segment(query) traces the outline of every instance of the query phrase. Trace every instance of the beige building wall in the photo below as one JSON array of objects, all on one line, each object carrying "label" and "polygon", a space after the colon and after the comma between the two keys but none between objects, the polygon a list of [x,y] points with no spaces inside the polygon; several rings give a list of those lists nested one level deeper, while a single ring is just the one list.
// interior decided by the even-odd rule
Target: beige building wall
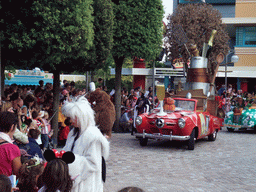
[{"label": "beige building wall", "polygon": [[236,67],[238,67],[245,66],[243,67],[252,66],[256,67],[256,47],[236,47],[235,50],[236,55],[239,57],[239,61],[233,65]]},{"label": "beige building wall", "polygon": [[256,17],[256,0],[236,0],[236,7],[235,12],[236,16],[234,17]]},{"label": "beige building wall", "polygon": [[[239,61],[233,65],[236,67],[256,67],[256,47],[236,47],[235,50],[236,55],[238,55],[239,59]],[[236,14],[235,17],[238,18],[255,18],[256,16],[256,0],[236,0],[236,6],[235,10]],[[254,24],[250,24],[250,26],[255,26],[256,24],[256,23]]]}]

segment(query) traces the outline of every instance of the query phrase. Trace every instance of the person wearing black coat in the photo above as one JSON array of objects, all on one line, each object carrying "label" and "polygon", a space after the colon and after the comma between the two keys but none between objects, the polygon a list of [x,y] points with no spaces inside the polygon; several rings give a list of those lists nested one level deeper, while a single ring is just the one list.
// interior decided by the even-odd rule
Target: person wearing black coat
[{"label": "person wearing black coat", "polygon": [[139,115],[145,112],[146,107],[147,103],[149,106],[149,103],[148,98],[147,100],[142,92],[140,92],[140,96],[137,101],[136,106],[137,104],[138,115]]}]

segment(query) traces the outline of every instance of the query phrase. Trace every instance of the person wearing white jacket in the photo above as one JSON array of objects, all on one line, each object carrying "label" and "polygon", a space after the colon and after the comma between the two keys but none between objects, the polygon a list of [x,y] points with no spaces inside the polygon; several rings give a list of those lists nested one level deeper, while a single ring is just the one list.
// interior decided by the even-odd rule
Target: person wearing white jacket
[{"label": "person wearing white jacket", "polygon": [[68,151],[72,151],[75,155],[75,161],[69,165],[69,172],[74,181],[72,189],[72,192],[103,192],[103,180],[102,167],[109,155],[109,143],[107,139],[102,134],[98,128],[95,124],[94,116],[94,112],[91,107],[89,103],[85,97],[80,97],[77,101],[67,102],[62,106],[62,112],[66,117],[70,117],[72,121],[74,128],[70,132],[68,136],[66,144],[62,150]]}]

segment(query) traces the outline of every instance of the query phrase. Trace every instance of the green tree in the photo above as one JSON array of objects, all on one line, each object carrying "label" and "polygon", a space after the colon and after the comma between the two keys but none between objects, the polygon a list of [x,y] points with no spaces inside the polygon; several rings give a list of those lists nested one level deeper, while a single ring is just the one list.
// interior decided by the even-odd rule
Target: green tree
[{"label": "green tree", "polygon": [[[12,53],[20,52],[19,57],[17,60],[12,57],[7,58],[7,64],[12,63],[17,65],[17,61],[29,65],[29,66],[35,63],[40,64],[45,67],[49,64],[49,69],[55,69],[57,65],[63,64],[63,61],[69,58],[87,57],[87,51],[92,47],[94,35],[93,28],[93,19],[92,15],[93,11],[92,6],[92,0],[82,0],[67,1],[69,0],[55,1],[46,0],[38,1],[24,1],[26,2],[8,0],[3,9],[5,13],[4,23],[6,27],[6,31],[4,31],[4,40],[3,49]],[[33,47],[33,51],[29,49]]]},{"label": "green tree", "polygon": [[88,71],[93,71],[102,68],[103,70],[107,70],[109,65],[106,61],[110,54],[110,52],[113,46],[113,20],[114,18],[112,2],[111,0],[94,0],[93,5],[93,14],[94,20],[93,24],[94,36],[94,40],[92,45],[87,52],[87,56],[85,57],[73,58],[69,59],[67,63],[72,66],[76,70],[81,72]]},{"label": "green tree", "polygon": [[163,28],[162,30],[163,8],[161,0],[113,0],[114,4],[114,13],[115,17],[114,22],[114,45],[112,50],[112,54],[114,59],[115,65],[115,82],[116,84],[115,89],[116,93],[115,96],[116,118],[116,122],[114,128],[115,131],[121,131],[119,128],[119,119],[121,115],[121,72],[123,64],[125,58],[132,58],[136,57],[141,58],[145,58],[146,60],[150,60],[155,59],[161,50]]},{"label": "green tree", "polygon": [[[62,68],[69,63],[65,62],[65,61],[71,58],[82,58],[88,56],[88,50],[92,47],[94,35],[92,12],[93,14],[92,0],[58,0],[54,1],[46,0],[36,1],[28,0],[24,1],[12,0],[7,0],[2,8],[5,16],[3,22],[6,30],[2,32],[1,39],[1,47],[4,67],[9,64],[20,65],[26,65],[32,67],[38,66],[41,67],[43,66],[44,70],[49,70],[53,71],[54,77],[54,103],[53,110],[58,112],[59,102],[59,74]],[[57,138],[58,116],[57,112],[53,119],[54,134],[54,138]]]}]

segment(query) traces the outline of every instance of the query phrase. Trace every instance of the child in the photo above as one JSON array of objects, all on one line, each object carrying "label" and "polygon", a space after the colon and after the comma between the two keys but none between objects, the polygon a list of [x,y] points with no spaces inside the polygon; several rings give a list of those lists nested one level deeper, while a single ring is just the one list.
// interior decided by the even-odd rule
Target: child
[{"label": "child", "polygon": [[29,148],[27,152],[29,155],[34,156],[37,154],[42,160],[43,158],[42,152],[40,147],[36,141],[36,140],[40,134],[40,131],[37,129],[30,128],[28,133],[29,141],[28,148]]},{"label": "child", "polygon": [[67,117],[64,122],[66,126],[64,127],[60,127],[59,140],[59,145],[61,146],[65,146],[67,138],[68,135],[70,130],[71,122],[69,117]]},{"label": "child", "polygon": [[37,125],[41,132],[41,128],[46,125],[43,124],[43,122],[41,116],[42,112],[41,110],[40,115],[37,111],[33,111],[32,113],[32,117],[34,121],[35,120],[37,124]]},{"label": "child", "polygon": [[42,126],[46,126],[42,123],[42,120],[37,111],[33,111],[32,114],[33,121],[32,119],[32,121],[36,122],[36,124],[40,132],[40,134],[38,138],[37,140],[36,138],[36,142],[40,145],[42,145],[41,134],[41,132]]},{"label": "child", "polygon": [[34,158],[27,161],[22,165],[19,171],[19,176],[20,174],[19,181],[17,186],[21,192],[36,192],[38,191],[37,182],[40,175],[42,175],[42,174],[44,170],[44,165],[41,159],[37,156],[34,157]]},{"label": "child", "polygon": [[61,110],[62,104],[64,103],[64,99],[61,99],[59,105],[58,118],[58,122],[59,128],[64,127],[66,127],[65,123],[64,123],[66,118],[65,117],[62,113]]},{"label": "child", "polygon": [[51,128],[50,126],[51,126],[49,122],[48,123],[49,116],[48,112],[44,111],[41,111],[42,114],[41,115],[43,124],[45,125],[43,127],[42,125],[41,136],[43,148],[44,151],[47,147],[48,149],[49,139],[48,135]]},{"label": "child", "polygon": [[[67,164],[61,159],[54,159],[50,161],[49,161],[46,166],[42,175],[42,181],[44,184],[44,185],[38,192],[63,192],[70,192],[73,185],[71,178],[69,174],[69,169]],[[46,159],[48,158],[46,157],[45,157]]]}]

